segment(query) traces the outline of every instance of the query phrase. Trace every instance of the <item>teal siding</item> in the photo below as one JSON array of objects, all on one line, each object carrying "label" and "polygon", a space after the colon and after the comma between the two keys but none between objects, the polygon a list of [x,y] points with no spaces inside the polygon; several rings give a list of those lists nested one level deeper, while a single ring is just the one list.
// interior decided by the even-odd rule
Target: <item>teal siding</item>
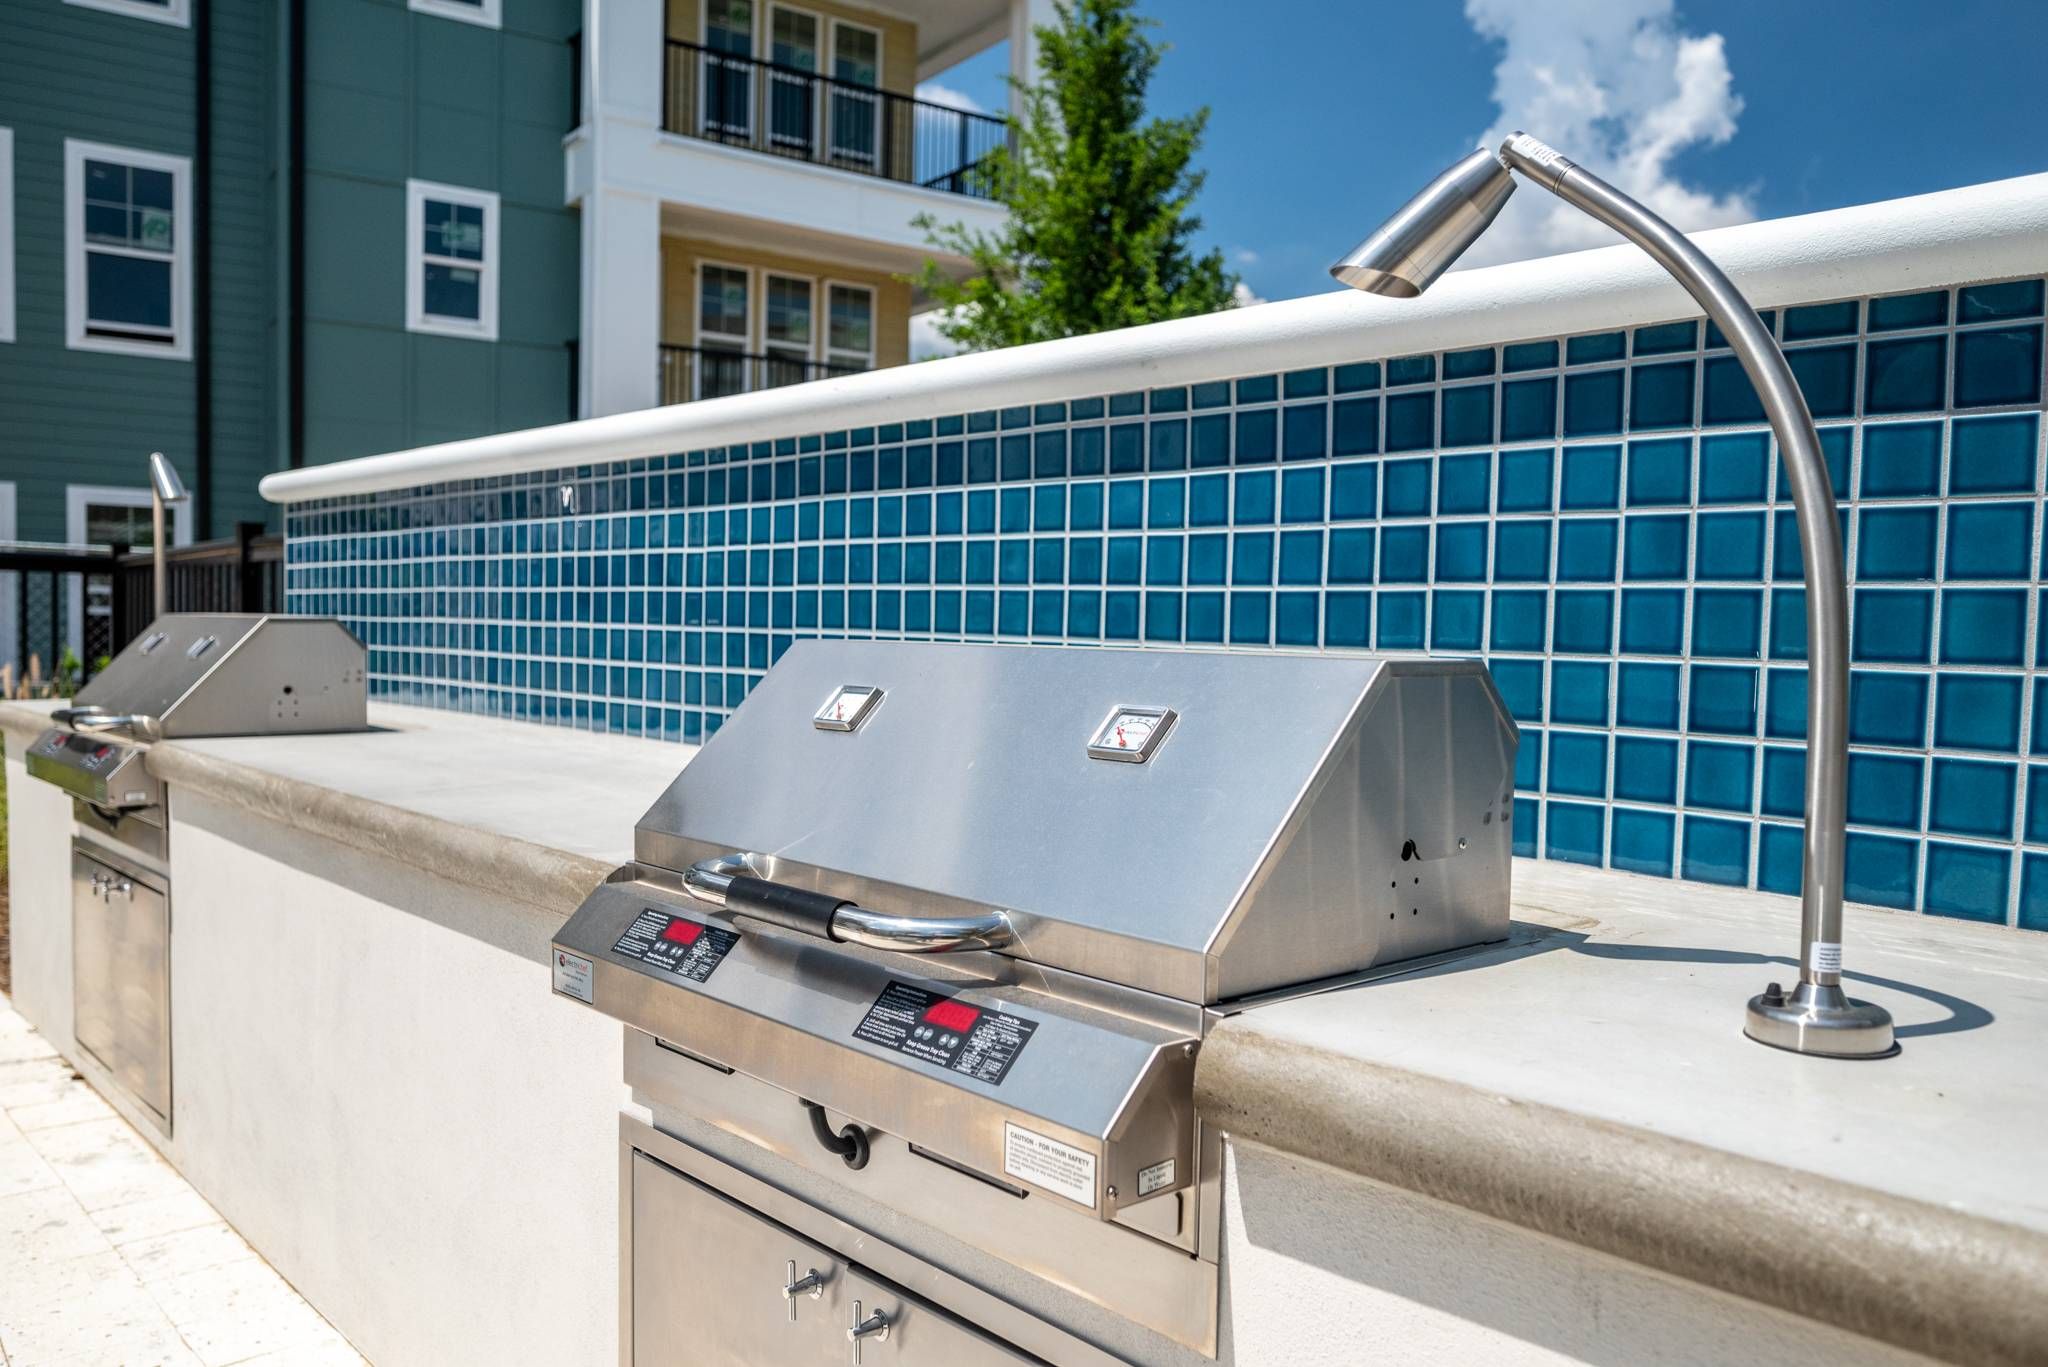
[{"label": "teal siding", "polygon": [[[566,38],[580,23],[579,0],[507,0],[502,31],[411,12],[402,0],[306,0],[304,459],[334,460],[439,440],[558,421],[569,415],[569,341],[578,331],[579,245],[576,216],[562,206],[562,140],[571,79]],[[199,367],[193,362],[73,351],[64,344],[63,141],[72,137],[193,158],[196,31],[48,0],[0,0],[0,125],[15,130],[18,341],[0,345],[0,479],[16,482],[21,537],[62,539],[67,484],[140,486],[147,451],[161,448],[196,482]],[[194,17],[212,32],[211,153],[206,196],[210,323],[211,519],[197,535],[227,535],[238,520],[275,520],[256,484],[290,459],[287,5],[281,0],[193,0]],[[409,333],[404,327],[406,178],[443,180],[500,194],[500,339],[496,344]]]},{"label": "teal siding", "polygon": [[15,131],[17,342],[0,345],[0,477],[17,483],[19,536],[55,540],[65,537],[65,487],[69,484],[144,485],[147,452],[162,448],[188,473],[193,472],[194,367],[185,361],[74,351],[65,346],[63,143],[73,137],[189,158],[193,149],[193,31],[48,0],[0,0],[0,123]]},{"label": "teal siding", "polygon": [[212,25],[210,228],[213,451],[211,528],[199,534],[228,535],[238,521],[276,520],[256,487],[262,476],[283,462],[282,394],[283,294],[277,254],[284,138],[279,120],[283,10],[277,0],[198,0]]},{"label": "teal siding", "polygon": [[[322,462],[555,421],[570,417],[569,341],[578,330],[579,244],[576,217],[563,207],[562,135],[567,123],[570,77],[567,37],[580,20],[575,0],[508,0],[502,31],[411,12],[401,0],[311,0],[306,49],[306,460]],[[500,195],[499,336],[496,344],[406,331],[405,184],[412,177],[489,191]]]}]

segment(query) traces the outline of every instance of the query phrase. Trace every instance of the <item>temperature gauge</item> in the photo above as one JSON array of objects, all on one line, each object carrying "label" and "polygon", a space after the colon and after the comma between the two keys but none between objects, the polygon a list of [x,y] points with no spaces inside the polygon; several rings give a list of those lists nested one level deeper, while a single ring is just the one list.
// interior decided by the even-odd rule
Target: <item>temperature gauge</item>
[{"label": "temperature gauge", "polygon": [[1120,706],[1113,709],[1087,745],[1087,754],[1093,758],[1132,763],[1142,763],[1148,760],[1168,733],[1178,716],[1169,708]]},{"label": "temperature gauge", "polygon": [[823,730],[845,732],[855,731],[883,698],[882,690],[874,686],[846,685],[837,689],[814,716],[814,727]]}]

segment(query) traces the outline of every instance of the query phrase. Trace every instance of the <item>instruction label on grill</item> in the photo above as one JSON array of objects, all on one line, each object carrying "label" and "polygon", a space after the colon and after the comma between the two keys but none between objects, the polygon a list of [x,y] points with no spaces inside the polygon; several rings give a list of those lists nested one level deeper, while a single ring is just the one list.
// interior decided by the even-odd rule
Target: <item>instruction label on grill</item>
[{"label": "instruction label on grill", "polygon": [[1095,1188],[1096,1160],[1093,1154],[1042,1134],[1005,1121],[1004,1136],[1004,1173],[1093,1209],[1096,1204]]},{"label": "instruction label on grill", "polygon": [[892,979],[882,991],[853,1033],[857,1038],[964,1075],[990,1085],[1000,1085],[1036,1029],[1037,1021],[973,1005]]},{"label": "instruction label on grill", "polygon": [[705,983],[741,937],[736,932],[646,907],[613,947],[613,952],[699,983]]}]

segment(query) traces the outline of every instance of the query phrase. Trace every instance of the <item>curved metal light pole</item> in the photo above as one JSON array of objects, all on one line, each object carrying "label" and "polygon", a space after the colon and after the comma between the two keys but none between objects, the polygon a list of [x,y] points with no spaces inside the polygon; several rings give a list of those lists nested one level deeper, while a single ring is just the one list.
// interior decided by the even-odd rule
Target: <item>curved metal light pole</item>
[{"label": "curved metal light pole", "polygon": [[1721,330],[1755,389],[1776,437],[1793,495],[1804,567],[1809,675],[1800,981],[1789,995],[1775,983],[1749,1002],[1744,1031],[1754,1040],[1797,1052],[1834,1057],[1881,1057],[1897,1052],[1890,1015],[1879,1006],[1847,998],[1840,984],[1847,757],[1848,611],[1843,554],[1828,471],[1809,409],[1780,348],[1731,280],[1681,233],[1636,201],[1525,133],[1517,132],[1496,151],[1481,149],[1454,165],[1331,269],[1333,276],[1355,288],[1395,297],[1414,297],[1431,284],[1488,228],[1513,191],[1515,171],[1639,245],[1683,286]]},{"label": "curved metal light pole", "polygon": [[185,503],[189,497],[175,469],[161,452],[152,452],[149,459],[152,500],[153,572],[153,617],[160,618],[168,611],[168,584],[166,568],[167,529],[166,506]]}]

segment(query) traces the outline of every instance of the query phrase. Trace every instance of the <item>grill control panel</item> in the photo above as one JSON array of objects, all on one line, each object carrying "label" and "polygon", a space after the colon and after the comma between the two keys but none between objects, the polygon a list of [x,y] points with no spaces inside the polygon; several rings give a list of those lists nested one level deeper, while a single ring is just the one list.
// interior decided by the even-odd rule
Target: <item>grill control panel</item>
[{"label": "grill control panel", "polygon": [[45,733],[31,748],[31,753],[97,774],[109,772],[118,761],[125,748],[93,737],[54,729]]},{"label": "grill control panel", "polygon": [[161,785],[143,769],[141,747],[56,726],[44,732],[28,749],[24,759],[29,773],[97,806],[121,810],[153,806],[161,801]]}]

